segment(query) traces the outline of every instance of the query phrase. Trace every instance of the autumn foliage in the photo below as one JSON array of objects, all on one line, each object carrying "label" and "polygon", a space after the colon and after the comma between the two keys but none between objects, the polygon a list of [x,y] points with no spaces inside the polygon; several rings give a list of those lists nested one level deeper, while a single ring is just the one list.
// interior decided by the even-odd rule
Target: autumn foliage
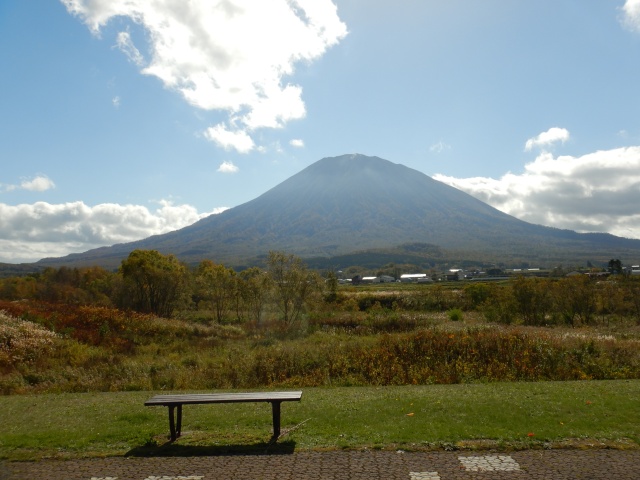
[{"label": "autumn foliage", "polygon": [[307,327],[306,333],[269,325],[246,324],[242,326],[202,325],[189,320],[169,320],[102,307],[70,307],[58,304],[35,304],[24,302],[2,302],[0,320],[0,385],[4,392],[51,391],[249,388],[284,386],[355,385],[390,385],[473,382],[640,378],[640,343],[637,339],[568,330],[482,324],[466,325],[448,320],[446,315],[414,317],[414,323],[401,323],[407,330],[395,333],[374,333],[369,329],[343,328],[319,318]]},{"label": "autumn foliage", "polygon": [[[561,279],[518,278],[501,284],[468,283],[380,287],[325,287],[317,274],[308,271],[291,256],[272,256],[273,272],[251,269],[239,273],[208,261],[191,272],[174,260],[153,254],[139,254],[128,266],[145,268],[108,273],[99,269],[49,269],[39,276],[0,280],[0,369],[0,391],[4,393],[40,392],[291,387],[330,385],[393,385],[478,382],[640,378],[640,281],[625,277],[596,281],[585,276]],[[159,303],[147,295],[152,284],[171,296]],[[155,312],[151,305],[161,305],[165,315]],[[172,277],[180,284],[169,285]]]}]

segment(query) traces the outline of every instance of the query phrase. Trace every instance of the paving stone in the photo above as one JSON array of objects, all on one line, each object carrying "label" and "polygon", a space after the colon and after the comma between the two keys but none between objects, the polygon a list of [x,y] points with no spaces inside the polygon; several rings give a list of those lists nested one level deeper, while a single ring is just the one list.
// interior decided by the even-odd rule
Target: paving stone
[{"label": "paving stone", "polygon": [[410,480],[442,480],[437,472],[409,472],[410,478]]},{"label": "paving stone", "polygon": [[64,461],[18,462],[0,462],[0,480],[270,480],[524,480],[640,480],[640,450],[530,450],[509,453],[491,452],[483,455],[454,452],[420,452],[370,451],[300,452],[286,455],[239,455],[199,457],[118,457]]},{"label": "paving stone", "polygon": [[205,477],[203,476],[160,476],[150,476],[145,479],[146,480],[201,480]]},{"label": "paving stone", "polygon": [[513,460],[510,456],[504,455],[486,455],[484,456],[462,456],[458,457],[460,461],[467,471],[513,471],[520,470],[518,463]]}]

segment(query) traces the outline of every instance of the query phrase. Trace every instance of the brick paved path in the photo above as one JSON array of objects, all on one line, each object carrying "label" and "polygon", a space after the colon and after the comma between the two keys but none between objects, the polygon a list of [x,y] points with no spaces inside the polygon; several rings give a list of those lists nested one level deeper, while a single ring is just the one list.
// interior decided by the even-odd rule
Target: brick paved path
[{"label": "brick paved path", "polygon": [[348,452],[304,452],[285,455],[251,455],[195,457],[113,458],[64,461],[47,461],[32,463],[15,462],[0,464],[0,480],[7,480],[263,480],[322,480],[326,479],[347,480],[453,480],[457,479],[570,480],[582,479],[589,480],[609,479],[622,480],[640,480],[640,450],[629,451],[607,450],[556,450],[542,451],[534,450],[507,453],[431,452],[409,453],[380,451]]}]

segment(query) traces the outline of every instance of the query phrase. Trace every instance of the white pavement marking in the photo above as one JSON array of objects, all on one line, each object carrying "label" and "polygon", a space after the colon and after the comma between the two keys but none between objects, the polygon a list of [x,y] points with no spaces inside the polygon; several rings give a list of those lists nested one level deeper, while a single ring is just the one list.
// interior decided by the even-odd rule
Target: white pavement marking
[{"label": "white pavement marking", "polygon": [[191,476],[150,476],[145,479],[146,480],[201,480],[205,477],[203,476],[196,476],[195,475]]},{"label": "white pavement marking", "polygon": [[467,471],[516,471],[520,470],[519,464],[509,456],[505,455],[488,455],[484,456],[478,456],[458,457],[460,461]]},{"label": "white pavement marking", "polygon": [[[203,476],[191,475],[193,476],[150,476],[144,479],[146,480],[201,480],[205,477]],[[91,477],[91,480],[117,480],[118,477]]]},{"label": "white pavement marking", "polygon": [[441,480],[440,476],[439,476],[438,472],[410,472],[410,480]]}]

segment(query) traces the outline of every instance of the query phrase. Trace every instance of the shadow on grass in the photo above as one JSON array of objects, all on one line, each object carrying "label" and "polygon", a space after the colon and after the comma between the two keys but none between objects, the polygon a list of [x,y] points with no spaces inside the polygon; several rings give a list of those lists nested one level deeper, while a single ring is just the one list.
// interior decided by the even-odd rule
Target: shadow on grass
[{"label": "shadow on grass", "polygon": [[128,457],[179,457],[202,456],[221,456],[244,455],[289,455],[294,453],[296,443],[292,441],[277,442],[279,443],[263,442],[248,444],[226,445],[182,445],[170,442],[160,445],[143,445],[132,449],[124,455]]}]

